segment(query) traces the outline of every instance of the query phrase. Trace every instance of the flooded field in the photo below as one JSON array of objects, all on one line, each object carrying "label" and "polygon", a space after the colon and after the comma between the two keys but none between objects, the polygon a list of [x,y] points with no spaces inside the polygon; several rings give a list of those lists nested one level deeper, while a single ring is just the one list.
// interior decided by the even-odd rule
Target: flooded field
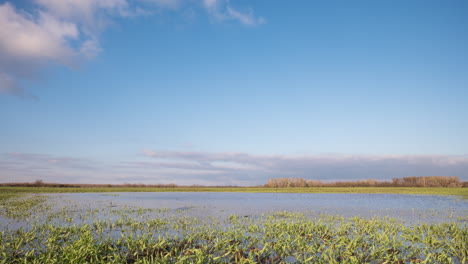
[{"label": "flooded field", "polygon": [[174,192],[170,193],[69,193],[38,195],[32,194],[4,200],[0,211],[0,263],[246,263],[466,263],[468,254],[468,200],[454,196],[379,194],[233,193],[204,193]]},{"label": "flooded field", "polygon": [[173,210],[181,209],[189,211],[190,215],[195,217],[214,216],[220,217],[233,214],[246,215],[258,215],[274,211],[284,211],[299,212],[314,215],[326,214],[347,217],[381,217],[390,216],[407,223],[424,222],[440,222],[454,220],[458,217],[468,216],[468,201],[455,196],[420,195],[384,194],[348,194],[344,193],[328,194],[315,193],[311,194],[303,193],[224,193],[208,192],[204,193],[184,192],[171,193],[82,193],[52,194],[48,195],[52,202],[60,206],[71,204],[75,204],[95,209],[112,205],[112,207],[141,207],[147,209],[156,209],[165,208]]}]

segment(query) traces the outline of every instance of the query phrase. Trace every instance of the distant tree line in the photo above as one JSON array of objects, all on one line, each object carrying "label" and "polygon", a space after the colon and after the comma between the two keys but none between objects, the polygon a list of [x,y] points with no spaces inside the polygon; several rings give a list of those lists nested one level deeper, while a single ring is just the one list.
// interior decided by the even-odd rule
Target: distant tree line
[{"label": "distant tree line", "polygon": [[458,177],[450,176],[434,176],[430,177],[414,177],[396,178],[392,179],[392,184],[396,186],[400,186],[429,187],[462,187],[463,184]]},{"label": "distant tree line", "polygon": [[[346,182],[342,181],[334,182],[323,182],[319,180],[308,180],[301,178],[271,178],[262,186],[270,188],[299,187],[468,187],[468,182],[461,182],[458,177],[450,176],[431,176],[427,177],[415,177],[395,178],[390,181],[379,181],[372,179],[357,181],[352,181]],[[237,188],[237,186],[219,186],[186,185],[166,184],[144,184],[140,183],[136,184],[132,183],[116,184],[75,184],[53,183],[47,183],[42,180],[36,180],[35,182],[11,183],[0,183],[0,187],[62,187],[89,188],[95,187],[120,188],[124,187],[137,188],[176,188],[180,187],[187,188],[209,187],[218,188]],[[260,186],[250,186],[253,187],[262,187]]]},{"label": "distant tree line", "polygon": [[134,183],[112,184],[77,184],[55,183],[47,183],[42,180],[37,180],[34,182],[24,182],[0,183],[0,187],[62,187],[85,188],[104,188],[102,187],[109,188],[176,188],[180,187],[187,188],[209,187],[218,188],[232,188],[237,186],[213,186],[191,185],[179,185],[171,183],[167,184],[152,184]]},{"label": "distant tree line", "polygon": [[342,181],[326,183],[319,180],[308,180],[301,178],[270,178],[264,186],[272,188],[297,187],[468,187],[467,182],[461,182],[458,177],[450,176],[430,176],[426,177],[413,177],[395,178],[391,181],[378,181],[373,179],[358,181],[342,182]]},{"label": "distant tree line", "polygon": [[140,183],[136,184],[131,183],[117,184],[76,184],[54,183],[47,183],[40,179],[34,182],[12,183],[0,183],[0,188],[1,186],[16,187],[71,187],[78,188],[83,187],[81,188],[100,187],[116,187],[114,188],[121,187],[119,188],[126,187],[130,187],[135,188],[140,187],[163,188],[174,188],[179,186],[175,184],[144,184]]}]

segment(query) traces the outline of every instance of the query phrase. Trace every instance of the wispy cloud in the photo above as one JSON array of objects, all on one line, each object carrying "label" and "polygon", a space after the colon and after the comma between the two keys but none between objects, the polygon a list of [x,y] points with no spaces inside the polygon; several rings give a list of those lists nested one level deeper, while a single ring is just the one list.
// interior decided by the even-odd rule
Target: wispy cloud
[{"label": "wispy cloud", "polygon": [[112,182],[115,175],[105,174],[109,173],[111,166],[99,161],[74,157],[53,155],[41,153],[27,153],[17,152],[15,153],[0,153],[0,182],[32,182],[38,179],[42,179],[46,182],[69,183],[101,183]]},{"label": "wispy cloud", "polygon": [[37,179],[42,179],[47,182],[84,183],[131,183],[164,184],[173,183],[183,185],[201,184],[206,185],[256,185],[263,184],[271,177],[298,177],[330,181],[375,179],[380,180],[389,180],[396,178],[414,176],[456,176],[467,182],[468,178],[468,156],[434,155],[310,155],[303,156],[283,155],[255,155],[246,153],[230,152],[212,153],[208,152],[166,151],[157,151],[145,150],[141,154],[129,159],[109,162],[71,157],[32,153],[8,153],[0,154],[0,182],[25,181],[33,181]]},{"label": "wispy cloud", "polygon": [[19,169],[30,166],[37,166],[53,168],[75,169],[86,170],[93,170],[97,169],[96,163],[89,160],[72,157],[58,156],[46,154],[30,153],[21,153],[5,153],[0,155],[1,160],[6,164],[15,165]]},{"label": "wispy cloud", "polygon": [[444,175],[457,176],[461,178],[468,178],[468,156],[420,155],[322,155],[300,156],[278,155],[253,155],[245,153],[211,153],[199,152],[155,151],[144,150],[143,154],[155,160],[154,166],[176,169],[189,166],[192,170],[208,170],[219,172],[219,175],[230,175],[234,177],[254,175],[263,180],[269,177],[301,177],[309,179],[332,180],[379,179],[388,180],[395,177]]},{"label": "wispy cloud", "polygon": [[412,164],[424,163],[443,166],[446,165],[456,165],[463,164],[468,165],[468,156],[432,155],[355,155],[333,154],[296,156],[292,155],[252,155],[247,153],[231,152],[221,152],[217,153],[203,152],[160,151],[155,151],[146,149],[142,151],[145,156],[162,159],[167,158],[183,160],[189,160],[197,162],[205,162],[228,161],[240,163],[256,164],[266,166],[273,166],[284,162],[289,163],[302,163],[313,164],[318,163],[322,164],[333,163],[341,163],[346,164],[364,161],[371,162],[387,162],[391,161]]},{"label": "wispy cloud", "polygon": [[259,25],[265,23],[265,19],[262,17],[256,17],[254,14],[253,9],[250,8],[245,11],[241,11],[236,9],[231,5],[229,0],[203,0],[204,6],[207,10],[213,17],[219,21],[234,20],[238,21],[242,24],[252,26]]},{"label": "wispy cloud", "polygon": [[102,49],[100,42],[100,35],[116,18],[129,17],[152,14],[153,9],[159,9],[170,8],[176,10],[193,4],[200,5],[212,16],[219,21],[234,20],[246,25],[255,25],[263,23],[263,18],[255,18],[252,8],[242,12],[232,7],[228,1],[222,0],[205,0],[193,1],[171,0],[141,0],[137,1],[117,0],[32,0],[32,8],[27,10],[19,9],[9,2],[0,3],[0,93],[21,96],[29,96],[28,92],[24,88],[24,82],[36,79],[43,69],[51,63],[72,67],[84,60],[91,59],[98,55]]},{"label": "wispy cloud", "polygon": [[175,9],[179,8],[183,5],[184,1],[185,3],[188,1],[182,0],[139,0],[142,2],[151,3],[162,8],[168,8]]}]

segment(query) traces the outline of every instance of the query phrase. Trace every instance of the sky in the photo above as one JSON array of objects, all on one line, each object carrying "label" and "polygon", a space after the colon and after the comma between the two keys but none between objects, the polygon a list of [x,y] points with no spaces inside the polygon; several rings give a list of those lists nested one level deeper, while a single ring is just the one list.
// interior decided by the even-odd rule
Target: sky
[{"label": "sky", "polygon": [[221,185],[251,186],[265,184],[268,178],[293,177],[324,181],[379,180],[413,176],[456,176],[468,182],[468,2],[463,0],[399,0],[389,1],[359,0],[304,0],[290,1],[242,0],[0,0],[0,182],[33,182],[39,179],[45,182],[74,183]]}]

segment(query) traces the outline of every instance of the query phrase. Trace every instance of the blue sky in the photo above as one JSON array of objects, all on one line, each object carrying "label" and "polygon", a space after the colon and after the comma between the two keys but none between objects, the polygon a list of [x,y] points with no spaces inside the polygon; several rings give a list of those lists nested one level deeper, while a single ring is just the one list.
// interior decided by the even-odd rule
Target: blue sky
[{"label": "blue sky", "polygon": [[324,180],[389,179],[396,177],[446,175],[468,179],[468,3],[464,1],[325,1],[191,0],[28,0],[0,1],[0,182],[43,180],[47,182],[86,183],[162,183],[224,185],[261,185],[270,177],[299,177]]}]

